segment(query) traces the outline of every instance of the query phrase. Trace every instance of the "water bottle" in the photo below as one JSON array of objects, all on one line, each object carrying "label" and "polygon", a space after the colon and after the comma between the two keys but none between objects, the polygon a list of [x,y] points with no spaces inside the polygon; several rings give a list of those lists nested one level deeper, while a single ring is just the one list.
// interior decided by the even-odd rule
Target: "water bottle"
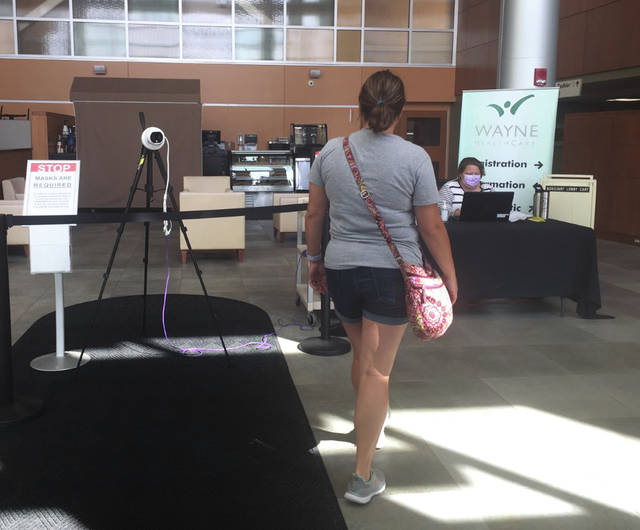
[{"label": "water bottle", "polygon": [[449,214],[447,205],[445,201],[439,201],[438,205],[440,212],[441,218],[443,222],[447,222],[448,220],[448,214]]},{"label": "water bottle", "polygon": [[534,185],[535,193],[534,191],[533,208],[533,214],[535,217],[539,217],[543,219],[548,219],[549,197],[549,191],[544,190],[540,184],[536,183]]}]

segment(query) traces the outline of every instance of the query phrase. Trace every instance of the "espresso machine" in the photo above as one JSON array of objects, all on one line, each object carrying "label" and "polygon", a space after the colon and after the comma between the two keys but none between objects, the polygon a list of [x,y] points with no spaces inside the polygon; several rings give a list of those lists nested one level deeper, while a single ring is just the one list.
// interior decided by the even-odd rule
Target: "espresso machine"
[{"label": "espresso machine", "polygon": [[202,175],[207,176],[229,175],[229,160],[228,151],[225,143],[220,141],[220,130],[202,130],[202,145],[203,167]]},{"label": "espresso machine", "polygon": [[308,191],[309,187],[309,172],[315,157],[322,148],[327,142],[327,124],[298,124],[292,123],[291,127],[290,142],[293,155],[294,171],[294,191]]}]

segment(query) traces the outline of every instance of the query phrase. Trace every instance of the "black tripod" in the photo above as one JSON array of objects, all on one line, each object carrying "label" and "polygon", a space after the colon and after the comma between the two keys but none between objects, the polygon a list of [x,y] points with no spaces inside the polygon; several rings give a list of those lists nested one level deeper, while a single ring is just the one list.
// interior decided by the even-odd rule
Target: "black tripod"
[{"label": "black tripod", "polygon": [[[179,208],[174,196],[172,185],[167,186],[167,175],[163,161],[159,154],[158,150],[151,150],[143,146],[140,153],[138,164],[130,190],[128,199],[123,213],[125,217],[130,211],[136,191],[145,191],[146,195],[145,209],[149,211],[154,192],[153,185],[153,156],[160,172],[169,198],[174,212],[178,212]],[[202,276],[202,272],[198,265],[192,249],[190,241],[187,235],[187,230],[180,216],[177,221],[180,227],[197,275],[214,325],[217,330],[228,363],[229,356],[211,300],[208,295]],[[94,329],[99,314],[104,292],[126,223],[122,221],[117,230],[117,234],[99,293],[96,310],[89,331]],[[142,329],[142,334],[146,334],[147,283],[148,273],[149,235],[150,221],[144,221],[144,283]],[[138,188],[143,168],[146,163],[146,181],[144,189]],[[139,116],[142,129],[146,129],[144,113],[140,111]],[[87,345],[88,339],[81,351],[77,365],[80,366]]]}]

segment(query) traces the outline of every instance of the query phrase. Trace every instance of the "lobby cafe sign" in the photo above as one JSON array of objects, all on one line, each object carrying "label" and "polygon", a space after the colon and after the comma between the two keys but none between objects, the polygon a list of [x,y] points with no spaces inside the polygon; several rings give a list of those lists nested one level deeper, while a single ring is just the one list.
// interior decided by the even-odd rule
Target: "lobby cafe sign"
[{"label": "lobby cafe sign", "polygon": [[472,156],[484,162],[486,175],[482,181],[493,186],[495,191],[514,191],[514,210],[529,214],[533,210],[534,183],[539,183],[543,175],[552,173],[552,168],[558,93],[558,87],[530,89],[505,89],[482,91],[464,91],[462,101],[459,152],[459,159]]}]

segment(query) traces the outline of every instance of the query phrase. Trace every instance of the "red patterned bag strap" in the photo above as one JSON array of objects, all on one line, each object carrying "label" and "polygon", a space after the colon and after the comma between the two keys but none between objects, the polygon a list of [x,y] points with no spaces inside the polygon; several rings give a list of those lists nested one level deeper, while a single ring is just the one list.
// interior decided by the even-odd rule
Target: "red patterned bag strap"
[{"label": "red patterned bag strap", "polygon": [[390,249],[394,257],[400,266],[402,272],[402,265],[405,263],[400,254],[378,210],[365,185],[353,156],[350,146],[348,137],[344,137],[343,144],[343,148],[349,165],[354,176],[356,182],[360,190],[360,195],[367,206]]}]

